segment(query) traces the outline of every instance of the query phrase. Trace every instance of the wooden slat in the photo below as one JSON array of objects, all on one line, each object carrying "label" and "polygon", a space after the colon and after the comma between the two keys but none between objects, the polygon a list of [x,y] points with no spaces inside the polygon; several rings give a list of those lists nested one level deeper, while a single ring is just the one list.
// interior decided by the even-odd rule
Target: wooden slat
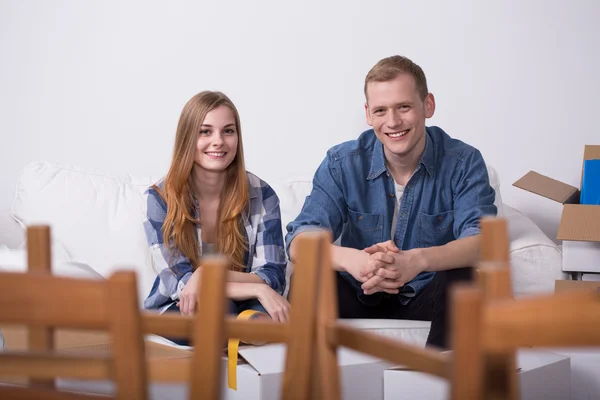
[{"label": "wooden slat", "polygon": [[[236,320],[234,316],[233,317],[225,317],[225,337],[230,337],[239,338],[245,341],[257,340],[264,341],[271,343],[282,343],[287,341],[289,325],[267,321],[252,320],[254,321]],[[142,328],[145,334],[154,334],[167,337],[172,337],[191,338],[193,326],[194,317],[177,314],[158,314],[147,312],[143,312],[141,317],[142,321]]]},{"label": "wooden slat", "polygon": [[503,262],[483,262],[483,261],[478,264],[477,284],[483,289],[484,300],[489,301],[503,299],[509,299],[513,298],[512,289],[512,284],[510,270],[510,264]]},{"label": "wooden slat", "polygon": [[114,380],[116,387],[116,398],[123,400],[145,400],[147,396],[147,386],[145,352],[145,348],[138,305],[136,276],[134,271],[120,271],[113,274],[109,279],[107,284],[105,308],[110,309],[110,329],[113,339]]},{"label": "wooden slat", "polygon": [[587,347],[600,345],[600,293],[574,290],[531,298],[521,299],[516,302],[507,301],[494,303],[485,308],[483,317],[485,329],[483,337],[485,347],[491,352],[500,352],[517,347],[535,346],[544,347]]},{"label": "wooden slat", "polygon": [[190,316],[184,316],[178,313],[170,313],[158,314],[145,311],[141,313],[142,329],[145,334],[154,334],[167,337],[172,337],[191,338],[193,333],[193,325],[194,317]]},{"label": "wooden slat", "polygon": [[51,274],[51,240],[50,227],[45,225],[43,226],[31,226],[27,228],[27,258],[28,272],[33,272],[47,274]]},{"label": "wooden slat", "polygon": [[308,234],[298,237],[297,250],[298,256],[295,265],[291,303],[302,305],[291,308],[290,323],[290,328],[293,333],[289,339],[287,348],[284,378],[281,392],[283,400],[309,400],[311,393],[311,374],[313,362],[313,349],[315,337],[317,297],[315,294],[318,283],[319,272],[321,257],[320,251],[322,246],[321,235],[313,234]]},{"label": "wooden slat", "polygon": [[289,323],[277,323],[272,321],[250,320],[237,320],[233,317],[226,317],[225,330],[225,337],[230,338],[239,338],[245,341],[249,341],[253,340],[264,341],[271,343],[283,343],[288,341],[288,332],[290,332],[290,327]]},{"label": "wooden slat", "polygon": [[331,263],[331,234],[327,232],[321,232],[320,249],[320,271],[318,291],[316,338],[316,363],[313,369],[313,391],[316,387],[318,397],[322,400],[335,400],[341,398],[341,389],[338,364],[337,347],[341,343],[330,340],[329,327],[338,321],[338,310],[336,276]]},{"label": "wooden slat", "polygon": [[0,385],[0,399],[7,400],[29,400],[33,399],[38,400],[96,400],[107,397],[100,397],[97,395],[87,395],[78,393],[50,390],[27,388],[12,386],[6,386]]},{"label": "wooden slat", "polygon": [[410,368],[444,378],[449,378],[449,363],[447,354],[427,349],[417,348],[416,346],[404,343],[379,335],[370,332],[358,330],[352,327],[337,324],[329,329],[333,340],[340,345],[356,350],[393,363],[397,363]]},{"label": "wooden slat", "polygon": [[458,285],[451,289],[452,307],[452,333],[451,338],[453,351],[450,371],[451,399],[456,400],[467,399],[478,400],[483,399],[483,374],[484,358],[482,354],[480,335],[481,331],[481,320],[483,296],[479,287],[468,285]]},{"label": "wooden slat", "polygon": [[109,359],[102,357],[82,357],[74,355],[63,355],[7,352],[5,353],[0,353],[0,376],[27,376],[39,378],[47,378],[61,377],[79,379],[107,379],[111,377],[111,363]]},{"label": "wooden slat", "polygon": [[147,364],[148,377],[151,382],[160,382],[183,383],[189,384],[191,377],[190,373],[191,369],[191,357],[182,357],[180,358],[161,359],[155,360],[150,360]]},{"label": "wooden slat", "polygon": [[[37,327],[44,326],[49,326],[69,328],[94,329],[107,328],[107,315],[104,305],[105,298],[103,281],[76,279],[33,273],[24,274],[20,273],[1,273],[0,278],[0,321],[6,324],[20,324]],[[47,350],[46,338],[43,344],[36,339],[32,339],[30,334],[30,349],[35,350]]]},{"label": "wooden slat", "polygon": [[[28,272],[51,275],[51,235],[49,226],[30,226],[27,230],[27,260]],[[42,351],[52,349],[54,340],[54,334],[53,329],[45,326],[34,327],[28,326],[29,333],[28,336],[29,349]],[[46,381],[42,380],[31,380],[32,386],[37,386],[51,389],[54,388],[54,381],[50,380]],[[0,305],[1,310],[3,305]]]},{"label": "wooden slat", "polygon": [[194,323],[193,338],[194,350],[191,370],[194,374],[191,380],[190,389],[190,398],[209,399],[220,399],[222,384],[222,350],[225,343],[224,338],[225,329],[224,317],[226,310],[226,274],[228,269],[228,263],[223,259],[209,259],[201,268],[201,275],[196,319]]},{"label": "wooden slat", "polygon": [[480,224],[481,228],[481,260],[485,261],[504,262],[508,263],[510,261],[509,250],[509,237],[506,219],[495,217],[483,217]]},{"label": "wooden slat", "polygon": [[[506,219],[500,218],[484,217],[481,222],[482,233],[481,238],[481,244],[482,252],[479,266],[478,283],[483,290],[484,301],[493,301],[497,299],[509,299],[513,297],[511,277],[508,228]],[[516,354],[513,348],[501,354],[488,354],[484,356],[484,362],[483,385],[486,389],[486,396],[491,398],[512,399],[518,398],[519,391],[518,387],[519,383],[516,372]]]}]

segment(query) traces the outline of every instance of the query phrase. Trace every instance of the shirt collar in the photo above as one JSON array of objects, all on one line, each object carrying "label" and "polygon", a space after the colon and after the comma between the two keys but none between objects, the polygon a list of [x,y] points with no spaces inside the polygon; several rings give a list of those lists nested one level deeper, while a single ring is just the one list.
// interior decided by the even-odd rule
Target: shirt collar
[{"label": "shirt collar", "polygon": [[[387,171],[383,146],[382,142],[377,139],[375,143],[370,170],[366,180],[371,180],[376,178]],[[428,130],[430,128],[426,128],[425,135],[426,143],[425,149],[421,157],[419,164],[424,166],[429,175],[433,175],[435,170],[434,144]]]}]

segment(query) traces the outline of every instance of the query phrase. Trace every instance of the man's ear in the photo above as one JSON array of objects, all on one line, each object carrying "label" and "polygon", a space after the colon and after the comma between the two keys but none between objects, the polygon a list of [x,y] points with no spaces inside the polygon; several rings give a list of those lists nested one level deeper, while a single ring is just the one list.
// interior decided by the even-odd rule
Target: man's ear
[{"label": "man's ear", "polygon": [[372,126],[372,121],[371,116],[369,111],[369,107],[367,102],[366,101],[364,105],[365,111],[366,121],[369,126]]},{"label": "man's ear", "polygon": [[430,118],[434,115],[435,109],[435,99],[433,95],[434,94],[429,93],[426,97],[424,101],[425,111],[425,116],[426,118]]}]

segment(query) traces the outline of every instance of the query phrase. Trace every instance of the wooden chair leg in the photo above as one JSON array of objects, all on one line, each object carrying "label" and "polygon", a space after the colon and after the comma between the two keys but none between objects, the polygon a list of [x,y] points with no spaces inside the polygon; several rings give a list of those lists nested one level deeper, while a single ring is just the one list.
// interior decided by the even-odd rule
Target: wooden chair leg
[{"label": "wooden chair leg", "polygon": [[[51,233],[50,226],[31,226],[27,228],[27,264],[28,272],[33,273],[40,273],[51,274]],[[30,351],[48,351],[54,349],[54,329],[45,327],[28,327],[28,342]],[[54,389],[55,384],[53,379],[30,379],[30,385],[42,388]]]},{"label": "wooden chair leg", "polygon": [[[482,242],[481,262],[479,266],[478,282],[483,291],[484,300],[508,299],[513,298],[513,294],[510,269],[509,237],[506,218],[483,218],[481,222]],[[516,369],[516,354],[513,350],[502,355],[486,356],[484,365],[485,387],[490,390],[489,395],[495,398],[512,399],[517,399],[519,391]]]},{"label": "wooden chair leg", "polygon": [[484,361],[480,338],[483,296],[479,287],[463,285],[458,285],[451,289],[452,307],[452,344],[453,354],[450,373],[451,395],[452,400],[470,399],[475,400],[483,400],[484,375],[483,368]]},{"label": "wooden chair leg", "polygon": [[190,399],[220,399],[222,391],[222,359],[225,342],[226,286],[226,276],[228,268],[228,262],[219,258],[209,259],[202,267],[200,287],[197,312],[194,320],[193,337],[194,351],[191,364],[191,370],[194,375],[190,387]]},{"label": "wooden chair leg", "polygon": [[107,302],[110,306],[111,330],[114,339],[112,344],[115,369],[114,374],[114,379],[117,389],[116,398],[120,400],[145,400],[147,396],[147,377],[145,351],[145,347],[143,339],[142,325],[137,296],[137,288],[135,272],[131,271],[122,271],[114,273],[109,279],[109,286]]},{"label": "wooden chair leg", "polygon": [[309,400],[311,395],[311,374],[315,360],[313,356],[313,349],[315,338],[318,278],[321,266],[321,235],[315,234],[306,234],[297,238],[298,257],[296,261],[294,276],[291,291],[291,298],[290,335],[288,339],[285,372],[282,393],[282,400]]},{"label": "wooden chair leg", "polygon": [[320,274],[318,290],[318,296],[316,338],[317,340],[315,348],[317,361],[313,370],[313,398],[324,400],[337,400],[341,398],[341,393],[339,371],[337,355],[337,347],[331,337],[333,326],[337,321],[338,317],[337,290],[335,272],[332,268],[331,261],[331,235],[327,233],[322,233],[320,244]]}]

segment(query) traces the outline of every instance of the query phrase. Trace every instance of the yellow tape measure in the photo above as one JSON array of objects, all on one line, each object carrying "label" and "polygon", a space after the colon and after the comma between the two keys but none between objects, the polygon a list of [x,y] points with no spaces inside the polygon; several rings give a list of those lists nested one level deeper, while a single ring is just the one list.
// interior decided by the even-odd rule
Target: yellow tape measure
[{"label": "yellow tape measure", "polygon": [[[228,341],[228,387],[233,390],[237,391],[237,371],[238,355],[238,351],[240,340],[239,338],[230,338]],[[240,313],[236,319],[245,320],[269,318],[263,313],[258,311],[252,310],[245,310]]]}]

